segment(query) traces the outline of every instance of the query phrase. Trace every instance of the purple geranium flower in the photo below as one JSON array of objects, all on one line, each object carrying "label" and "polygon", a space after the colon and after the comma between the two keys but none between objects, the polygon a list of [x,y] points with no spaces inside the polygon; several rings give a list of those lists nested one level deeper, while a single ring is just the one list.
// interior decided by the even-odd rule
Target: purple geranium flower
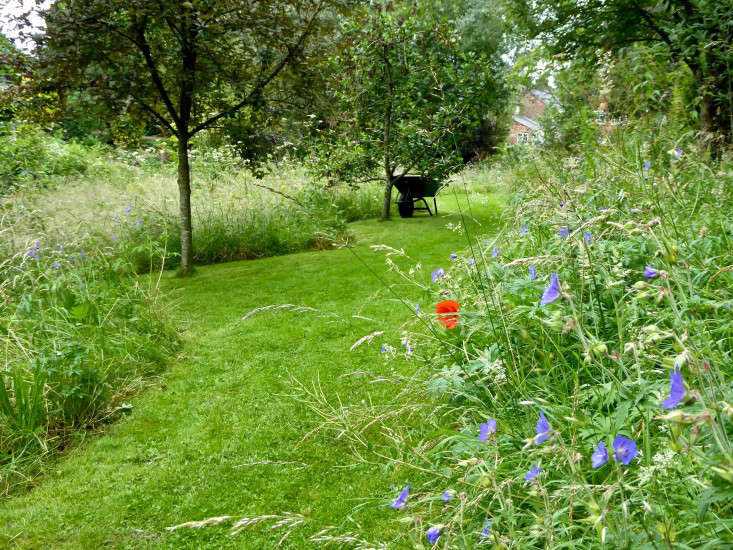
[{"label": "purple geranium flower", "polygon": [[389,506],[394,509],[399,509],[403,508],[408,498],[409,494],[410,487],[408,484],[399,494],[397,499]]},{"label": "purple geranium flower", "polygon": [[431,544],[435,544],[435,543],[441,535],[440,530],[437,526],[435,526],[430,528],[426,531],[426,535],[430,543]]},{"label": "purple geranium flower", "polygon": [[419,308],[419,304],[416,304],[415,309],[416,310],[414,310],[416,314],[418,314],[420,309]]},{"label": "purple geranium flower", "polygon": [[474,266],[475,263],[473,258],[472,257],[469,261],[469,265],[472,266]]},{"label": "purple geranium flower", "polygon": [[125,212],[128,213],[132,210],[132,209],[131,205],[127,205],[125,208]]},{"label": "purple geranium flower", "polygon": [[113,241],[115,241],[115,243],[118,239],[117,235],[115,234],[113,234]]},{"label": "purple geranium flower", "polygon": [[119,221],[119,214],[115,214],[115,221]]},{"label": "purple geranium flower", "polygon": [[445,270],[442,268],[436,268],[431,274],[432,282],[435,282],[439,280],[445,276]]},{"label": "purple geranium flower", "polygon": [[586,231],[583,233],[586,244],[590,244],[591,240],[592,240],[591,235],[589,232]]},{"label": "purple geranium flower", "polygon": [[456,259],[457,257],[458,256],[454,253],[451,253],[450,255],[450,259]]},{"label": "purple geranium flower", "polygon": [[536,432],[538,437],[535,438],[535,445],[539,445],[545,441],[549,438],[549,434],[551,427],[545,416],[543,411],[541,411],[539,419],[536,424]]},{"label": "purple geranium flower", "polygon": [[643,171],[648,171],[651,165],[651,162],[647,160],[644,165],[643,167]]},{"label": "purple geranium flower", "polygon": [[659,275],[657,271],[651,266],[646,266],[645,271],[644,269],[643,277],[647,279],[653,279],[657,277]]},{"label": "purple geranium flower", "polygon": [[486,422],[479,425],[479,432],[478,441],[487,441],[489,435],[496,432],[497,423],[495,419],[491,418]]},{"label": "purple geranium flower", "polygon": [[558,280],[558,275],[554,272],[550,277],[550,284],[545,290],[542,297],[540,304],[542,306],[554,302],[560,295],[560,286]]},{"label": "purple geranium flower", "polygon": [[135,225],[136,227],[140,227],[142,225],[142,221],[141,220],[137,220],[136,224]]},{"label": "purple geranium flower", "polygon": [[484,522],[482,532],[481,530],[480,538],[486,538],[490,536],[491,532],[491,525],[489,520],[487,516]]},{"label": "purple geranium flower", "polygon": [[603,206],[598,209],[602,212],[606,210],[607,208]]},{"label": "purple geranium flower", "polygon": [[28,257],[33,259],[37,257],[35,249],[31,249],[28,253]]},{"label": "purple geranium flower", "polygon": [[682,156],[683,152],[681,147],[680,147],[675,151],[674,155],[676,159],[678,159]]},{"label": "purple geranium flower", "polygon": [[524,235],[528,233],[528,230],[526,224],[523,224],[520,230],[520,235]]},{"label": "purple geranium flower", "polygon": [[608,459],[608,452],[603,441],[600,441],[598,444],[596,449],[593,453],[591,458],[592,462],[592,466],[595,470],[606,463]]},{"label": "purple geranium flower", "polygon": [[60,263],[57,261],[56,261],[53,266],[54,269],[57,270],[60,268]]},{"label": "purple geranium flower", "polygon": [[452,496],[450,492],[451,491],[446,491],[441,497],[441,500],[442,498],[443,502],[447,502],[451,500]]},{"label": "purple geranium flower", "polygon": [[669,409],[675,408],[681,401],[685,394],[684,382],[680,372],[680,367],[676,364],[674,370],[670,372],[670,390],[669,395],[662,404],[662,408]]},{"label": "purple geranium flower", "polygon": [[494,258],[500,254],[501,252],[502,251],[498,248],[494,248],[491,254],[492,258]]},{"label": "purple geranium flower", "polygon": [[569,226],[565,225],[566,226],[560,226],[557,230],[558,233],[560,237],[565,238],[569,236]]},{"label": "purple geranium flower", "polygon": [[529,267],[529,274],[530,280],[534,280],[536,278],[537,274],[536,268],[535,268],[534,264],[530,264]]},{"label": "purple geranium flower", "polygon": [[541,467],[537,466],[530,468],[530,470],[525,474],[525,480],[527,481],[531,481],[537,477],[542,471]]},{"label": "purple geranium flower", "polygon": [[64,250],[64,249],[63,245],[60,245],[59,250],[59,252],[63,252]]},{"label": "purple geranium flower", "polygon": [[632,215],[636,215],[638,213],[637,209],[632,209],[631,212]]},{"label": "purple geranium flower", "polygon": [[614,459],[618,462],[628,465],[638,453],[636,443],[635,441],[620,435],[617,435],[613,442],[614,452]]},{"label": "purple geranium flower", "polygon": [[564,205],[563,201],[562,203],[561,201],[559,204],[560,207],[563,207]]},{"label": "purple geranium flower", "polygon": [[381,352],[384,353],[387,351],[386,346],[385,344],[382,344],[381,348]]}]

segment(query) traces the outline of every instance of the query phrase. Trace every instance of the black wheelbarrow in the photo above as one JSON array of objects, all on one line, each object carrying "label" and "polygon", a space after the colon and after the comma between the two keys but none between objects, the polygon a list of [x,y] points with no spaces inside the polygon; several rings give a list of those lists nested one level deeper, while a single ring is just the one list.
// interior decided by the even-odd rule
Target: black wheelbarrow
[{"label": "black wheelbarrow", "polygon": [[[405,175],[395,181],[394,185],[401,194],[397,203],[399,213],[401,218],[407,218],[412,217],[415,210],[427,210],[430,215],[433,215],[426,198],[433,198],[435,215],[438,214],[436,195],[442,187],[439,182],[423,176],[413,175]],[[425,207],[415,206],[422,201]]]}]

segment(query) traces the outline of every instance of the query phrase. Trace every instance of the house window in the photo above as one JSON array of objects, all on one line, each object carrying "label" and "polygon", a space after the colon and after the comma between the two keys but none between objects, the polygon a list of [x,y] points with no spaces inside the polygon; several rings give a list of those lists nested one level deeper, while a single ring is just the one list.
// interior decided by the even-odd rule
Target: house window
[{"label": "house window", "polygon": [[528,143],[529,141],[529,133],[525,132],[520,132],[518,133],[517,134],[517,143]]}]

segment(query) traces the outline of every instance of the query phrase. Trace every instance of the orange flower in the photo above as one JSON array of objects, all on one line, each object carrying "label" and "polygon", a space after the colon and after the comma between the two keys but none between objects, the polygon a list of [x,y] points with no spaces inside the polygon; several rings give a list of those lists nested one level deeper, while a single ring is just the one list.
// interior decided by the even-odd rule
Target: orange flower
[{"label": "orange flower", "polygon": [[436,306],[436,313],[438,313],[438,321],[448,329],[454,329],[458,321],[458,315],[443,315],[446,313],[454,313],[458,311],[461,305],[455,300],[446,300],[438,303]]}]

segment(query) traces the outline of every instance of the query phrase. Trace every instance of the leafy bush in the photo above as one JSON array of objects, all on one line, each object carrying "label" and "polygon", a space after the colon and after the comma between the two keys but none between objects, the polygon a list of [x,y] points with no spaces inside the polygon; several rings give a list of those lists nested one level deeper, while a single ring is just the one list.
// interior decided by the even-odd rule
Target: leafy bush
[{"label": "leafy bush", "polygon": [[412,331],[401,334],[403,345],[382,347],[389,355],[401,350],[421,367],[389,410],[363,411],[364,407],[349,408],[348,431],[388,434],[379,445],[371,444],[412,485],[408,500],[385,494],[379,504],[392,503],[403,528],[401,538],[424,546],[438,535],[446,547],[472,547],[477,544],[517,548],[600,546],[635,548],[724,547],[733,543],[733,394],[730,344],[733,327],[733,223],[725,214],[733,205],[731,158],[716,166],[697,156],[683,137],[667,135],[662,127],[613,133],[605,146],[586,146],[582,157],[561,158],[541,151],[527,151],[528,161],[506,169],[498,165],[491,174],[515,192],[504,231],[474,240],[470,249],[434,269],[429,283],[416,265],[399,251],[390,250],[390,265],[425,289],[425,300],[443,314],[417,313]]}]

